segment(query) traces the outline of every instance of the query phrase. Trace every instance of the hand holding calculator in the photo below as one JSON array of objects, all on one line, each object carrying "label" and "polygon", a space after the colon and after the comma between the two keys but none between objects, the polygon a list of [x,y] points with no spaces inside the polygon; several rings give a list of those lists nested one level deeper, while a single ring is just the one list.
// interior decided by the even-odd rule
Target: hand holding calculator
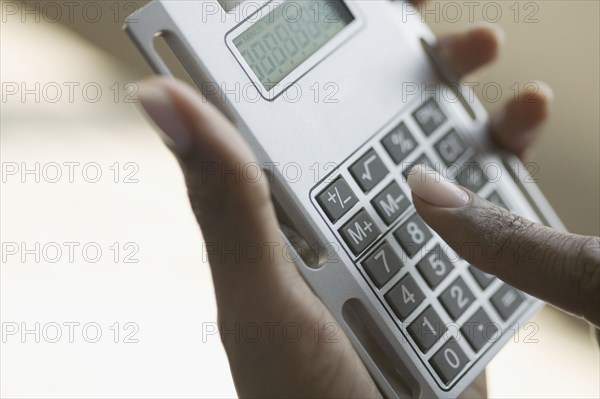
[{"label": "hand holding calculator", "polygon": [[[396,9],[386,2],[315,2],[331,10],[341,23],[333,30],[309,21],[290,26],[283,16],[287,2],[266,3],[252,20],[190,22],[190,16],[205,16],[201,5],[215,2],[153,2],[128,29],[158,73],[169,71],[147,44],[148,37],[158,30],[172,35],[200,88],[207,79],[212,82],[248,82],[256,91],[259,101],[235,100],[226,93],[219,105],[249,142],[261,165],[275,164],[270,187],[276,205],[271,204],[266,182],[233,181],[204,174],[207,160],[226,166],[251,164],[257,161],[229,122],[185,87],[164,81],[151,82],[155,95],[141,94],[142,105],[173,140],[186,175],[191,201],[208,244],[235,242],[241,244],[300,242],[294,268],[278,253],[255,264],[224,258],[220,252],[209,253],[221,319],[230,324],[296,322],[306,333],[294,342],[225,343],[240,395],[262,395],[371,396],[379,392],[389,396],[457,396],[484,370],[484,366],[510,336],[510,326],[525,319],[541,305],[538,301],[469,265],[463,258],[486,267],[489,262],[452,244],[451,220],[461,214],[431,207],[436,198],[411,197],[407,180],[415,164],[424,164],[494,202],[537,220],[560,228],[560,223],[536,188],[512,178],[505,161],[480,149],[489,127],[480,103],[451,103],[435,92],[405,100],[399,90],[405,81],[429,82],[439,80],[439,53],[470,44],[467,35],[457,37],[448,48],[437,49],[431,36],[419,21],[395,19]],[[330,106],[303,98],[294,103],[285,102],[285,93],[294,86],[307,89],[316,78],[340,81],[340,101]],[[270,35],[280,32],[298,47],[301,42],[290,39],[311,32],[325,32],[311,43],[303,56],[276,57],[287,49],[282,43],[272,54],[265,53]],[[282,161],[295,162],[308,171],[312,165],[333,162],[336,166],[316,181],[306,175],[292,182],[285,178]],[[515,135],[524,132],[506,130],[510,122],[495,130],[496,140],[518,152]],[[543,120],[546,97],[537,92],[538,102],[515,105],[536,110]],[[376,44],[381,37],[398,37],[395,53]],[[307,331],[332,331],[335,339],[310,340]],[[498,233],[509,214],[497,211]],[[439,227],[440,237],[418,216],[415,206],[431,226]],[[494,237],[489,235],[469,237],[476,244]],[[279,216],[286,239],[279,235],[275,209]],[[379,74],[360,81],[375,66]],[[501,172],[499,176],[488,176],[492,166]],[[515,162],[513,174],[522,171],[522,165]],[[449,64],[461,63],[447,54]],[[176,145],[187,134],[186,145]],[[253,48],[263,51],[249,56]],[[527,125],[515,120],[514,127]]]}]

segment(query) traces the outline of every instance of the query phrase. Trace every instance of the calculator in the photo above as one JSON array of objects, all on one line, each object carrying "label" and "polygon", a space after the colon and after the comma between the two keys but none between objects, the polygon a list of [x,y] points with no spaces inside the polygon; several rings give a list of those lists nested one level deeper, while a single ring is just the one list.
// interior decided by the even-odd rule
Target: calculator
[{"label": "calculator", "polygon": [[300,238],[311,250],[298,252],[294,263],[346,333],[383,394],[390,397],[457,397],[480,373],[521,324],[542,306],[541,302],[484,273],[460,258],[415,212],[406,178],[414,164],[423,164],[497,204],[530,219],[560,229],[565,229],[526,169],[515,157],[494,152],[487,138],[488,115],[469,87],[460,84],[438,54],[436,39],[419,14],[407,2],[384,0],[275,0],[271,1],[155,0],[129,17],[124,28],[157,74],[170,75],[172,70],[156,51],[153,38],[161,34],[201,92],[235,124],[254,151],[269,182],[284,237]]}]

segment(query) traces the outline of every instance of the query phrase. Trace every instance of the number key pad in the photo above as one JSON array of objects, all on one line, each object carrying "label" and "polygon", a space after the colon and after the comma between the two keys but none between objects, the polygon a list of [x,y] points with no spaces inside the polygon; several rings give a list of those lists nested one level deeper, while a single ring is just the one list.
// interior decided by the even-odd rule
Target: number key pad
[{"label": "number key pad", "polygon": [[[405,180],[413,164],[423,164],[441,172],[451,165],[455,171],[451,174],[458,182],[476,192],[480,192],[493,202],[506,206],[499,187],[489,187],[497,182],[490,182],[467,140],[446,116],[445,111],[432,98],[405,112],[403,118],[390,123],[390,128],[375,135],[343,163],[332,176],[318,184],[311,194],[313,203],[355,264],[376,297],[411,348],[443,389],[453,384],[469,364],[478,360],[504,331],[510,331],[509,323],[528,299],[525,295],[457,258],[417,214],[411,203],[410,189]],[[455,323],[461,327],[450,335],[448,326]]]}]

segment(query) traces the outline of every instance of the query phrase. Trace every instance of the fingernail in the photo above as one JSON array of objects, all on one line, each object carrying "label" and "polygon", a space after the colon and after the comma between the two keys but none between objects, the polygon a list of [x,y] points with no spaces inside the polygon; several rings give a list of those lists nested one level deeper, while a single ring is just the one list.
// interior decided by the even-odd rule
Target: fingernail
[{"label": "fingernail", "polygon": [[154,82],[141,82],[139,85],[138,98],[141,105],[147,114],[160,129],[165,134],[160,136],[167,146],[177,153],[182,154],[190,147],[192,140],[192,135],[180,112],[176,109],[171,96],[164,87]]},{"label": "fingernail", "polygon": [[546,83],[541,81],[534,81],[532,82],[539,91],[540,94],[549,102],[554,100],[554,92],[552,88]]},{"label": "fingernail", "polygon": [[468,204],[470,200],[469,194],[458,186],[448,181],[435,171],[423,165],[416,165],[410,171],[408,177],[408,183],[414,194],[435,206],[446,208],[457,208],[462,207]]}]

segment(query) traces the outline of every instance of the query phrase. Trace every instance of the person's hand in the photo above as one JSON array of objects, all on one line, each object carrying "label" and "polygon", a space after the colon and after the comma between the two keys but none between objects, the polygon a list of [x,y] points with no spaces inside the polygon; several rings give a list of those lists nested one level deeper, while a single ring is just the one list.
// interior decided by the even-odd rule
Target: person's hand
[{"label": "person's hand", "polygon": [[[332,326],[338,325],[283,252],[284,245],[266,180],[250,180],[246,174],[205,173],[207,167],[230,171],[256,162],[254,155],[231,123],[192,89],[181,83],[164,78],[151,78],[141,84],[139,98],[147,113],[168,137],[168,144],[178,158],[184,174],[192,207],[206,241],[217,301],[219,322],[224,333],[223,340],[238,394],[242,397],[276,396],[281,397],[369,397],[380,396],[378,389],[345,334],[336,326],[335,336],[330,336]],[[495,121],[492,135],[497,142],[521,156],[535,138],[525,135],[545,119],[548,96],[544,91],[529,94],[529,101],[523,101],[524,96],[509,104]],[[449,64],[462,76],[493,60],[497,54],[502,35],[496,28],[481,26],[440,39],[441,50]],[[254,262],[248,262],[239,252],[267,242],[276,250]],[[238,332],[257,327],[261,328],[261,338],[251,340]],[[485,380],[482,376],[469,395],[485,396]],[[295,336],[296,328],[289,331],[294,337],[284,337],[280,330],[288,324],[299,327],[300,335]],[[419,201],[419,210],[423,212],[424,206]],[[270,334],[271,325],[276,333]]]},{"label": "person's hand", "polygon": [[485,272],[495,275],[509,284],[575,315],[582,317],[594,325],[600,328],[600,238],[583,236],[560,232],[516,215],[479,197],[470,191],[446,181],[442,176],[419,164],[411,170],[408,181],[412,190],[414,206],[426,223],[432,228],[464,259]]}]

